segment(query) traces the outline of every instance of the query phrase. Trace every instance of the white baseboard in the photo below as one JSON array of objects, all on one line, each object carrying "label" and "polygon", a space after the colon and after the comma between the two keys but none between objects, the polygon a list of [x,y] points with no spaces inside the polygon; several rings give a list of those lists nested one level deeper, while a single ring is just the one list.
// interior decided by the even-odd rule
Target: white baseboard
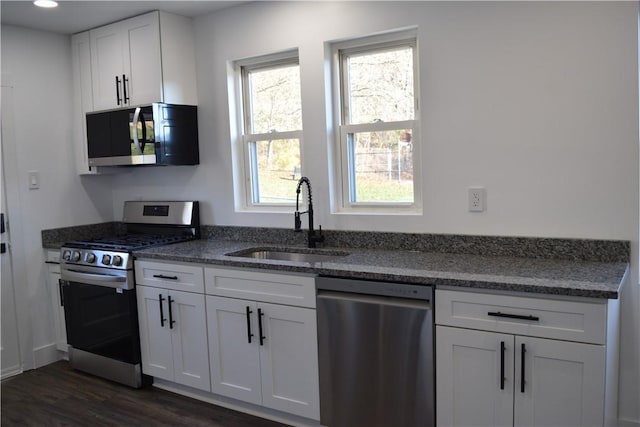
[{"label": "white baseboard", "polygon": [[57,348],[55,342],[47,345],[35,348],[34,347],[33,353],[35,365],[36,369],[47,365],[55,362],[62,359],[61,352],[59,352]]},{"label": "white baseboard", "polygon": [[1,371],[0,376],[0,380],[3,380],[19,374],[23,372],[22,367],[21,369],[20,365],[14,365],[16,366],[6,368]]}]

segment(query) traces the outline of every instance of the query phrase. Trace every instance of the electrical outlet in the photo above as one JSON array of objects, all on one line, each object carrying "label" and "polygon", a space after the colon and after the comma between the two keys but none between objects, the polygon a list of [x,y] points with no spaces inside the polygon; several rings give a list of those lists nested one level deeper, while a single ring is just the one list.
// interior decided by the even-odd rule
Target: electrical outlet
[{"label": "electrical outlet", "polygon": [[468,210],[471,212],[481,212],[485,210],[485,204],[486,195],[484,187],[468,187]]}]

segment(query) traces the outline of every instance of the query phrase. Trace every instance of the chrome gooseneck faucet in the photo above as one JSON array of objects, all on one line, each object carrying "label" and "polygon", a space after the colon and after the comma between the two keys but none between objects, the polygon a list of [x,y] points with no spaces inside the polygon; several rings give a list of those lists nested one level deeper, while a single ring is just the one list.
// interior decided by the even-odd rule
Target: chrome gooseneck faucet
[{"label": "chrome gooseneck faucet", "polygon": [[[296,192],[296,210],[294,215],[295,217],[295,226],[294,231],[298,232],[302,231],[302,226],[300,216],[302,214],[307,213],[309,222],[308,227],[308,248],[315,248],[317,243],[324,242],[324,237],[322,234],[322,230],[320,225],[318,233],[314,232],[313,217],[312,190],[310,180],[306,177],[301,177],[298,182]],[[302,184],[306,184],[308,192],[308,209],[304,212],[299,212],[299,200]]]}]

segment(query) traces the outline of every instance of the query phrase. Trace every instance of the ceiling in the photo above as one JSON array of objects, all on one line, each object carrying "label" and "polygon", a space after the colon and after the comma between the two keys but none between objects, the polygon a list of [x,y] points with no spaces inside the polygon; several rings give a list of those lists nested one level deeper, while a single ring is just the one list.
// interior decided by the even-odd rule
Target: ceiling
[{"label": "ceiling", "polygon": [[154,10],[161,10],[189,17],[193,17],[247,2],[239,0],[222,1],[214,0],[206,0],[192,1],[188,0],[176,1],[103,1],[96,0],[74,1],[59,1],[59,7],[52,9],[45,9],[34,6],[31,0],[8,1],[0,0],[0,16],[2,25],[13,25],[62,34],[72,34]]}]

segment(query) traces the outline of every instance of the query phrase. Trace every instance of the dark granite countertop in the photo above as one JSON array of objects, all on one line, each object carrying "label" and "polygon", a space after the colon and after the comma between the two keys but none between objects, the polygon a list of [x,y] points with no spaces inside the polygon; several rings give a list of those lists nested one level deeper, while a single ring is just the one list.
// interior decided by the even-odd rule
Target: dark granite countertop
[{"label": "dark granite countertop", "polygon": [[137,259],[149,259],[186,262],[233,267],[253,268],[351,278],[430,285],[526,292],[530,293],[612,299],[617,298],[628,269],[628,263],[619,261],[600,261],[533,258],[455,253],[447,253],[401,250],[382,250],[339,247],[320,249],[325,252],[340,251],[348,252],[348,256],[338,256],[327,261],[313,263],[244,258],[225,254],[250,248],[262,247],[269,248],[291,247],[292,245],[261,243],[254,241],[242,241],[206,239],[147,249],[133,252]]}]

